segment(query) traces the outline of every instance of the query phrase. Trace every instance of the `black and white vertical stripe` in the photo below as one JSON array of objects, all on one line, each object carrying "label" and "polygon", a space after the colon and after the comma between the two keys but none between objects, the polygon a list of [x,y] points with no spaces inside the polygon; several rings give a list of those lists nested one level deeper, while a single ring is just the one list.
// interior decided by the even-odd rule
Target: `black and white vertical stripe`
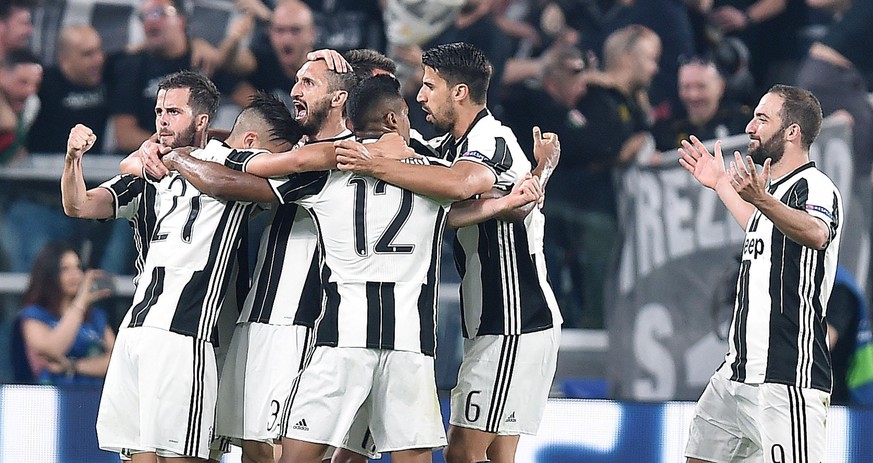
[{"label": "black and white vertical stripe", "polygon": [[378,349],[394,349],[395,322],[396,308],[393,282],[366,282],[367,315],[366,340],[366,347]]},{"label": "black and white vertical stripe", "polygon": [[520,339],[518,335],[503,336],[503,338],[500,355],[495,376],[496,380],[491,395],[491,400],[489,405],[485,431],[491,433],[495,434],[499,432],[515,369]]},{"label": "black and white vertical stripe", "polygon": [[724,369],[729,367],[731,380],[754,384],[765,383],[789,384],[797,387],[830,391],[832,374],[827,339],[825,315],[827,302],[835,278],[842,225],[839,220],[842,205],[839,193],[832,181],[814,167],[814,163],[808,163],[771,184],[768,192],[789,208],[807,213],[827,226],[830,232],[822,250],[803,245],[785,235],[766,215],[757,210],[747,225],[737,286],[737,295]]},{"label": "black and white vertical stripe", "polygon": [[797,386],[803,388],[812,388],[812,376],[814,332],[813,324],[816,317],[815,310],[812,304],[816,290],[816,276],[818,260],[817,256],[818,252],[809,248],[803,247],[800,251],[800,266],[798,288],[801,294],[799,298],[797,345],[798,359],[796,367]]},{"label": "black and white vertical stripe", "polygon": [[497,220],[497,247],[501,279],[504,314],[504,329],[506,333],[521,333],[521,298],[519,292],[520,286],[517,267],[518,257],[516,251],[515,234],[513,230],[514,224]]},{"label": "black and white vertical stripe", "polygon": [[[807,422],[808,418],[806,412],[806,399],[801,388],[788,385],[786,386],[789,403],[789,408],[792,442],[791,442],[793,458],[792,463],[819,463],[817,462],[810,462],[809,457],[808,429]],[[771,461],[786,461],[784,460],[776,460],[775,458]]]},{"label": "black and white vertical stripe", "polygon": [[296,367],[298,373],[293,380],[291,389],[284,402],[284,407],[280,424],[280,432],[282,436],[286,435],[289,427],[293,423],[289,423],[290,419],[290,411],[299,389],[300,374],[311,362],[316,346],[316,339],[314,335],[314,329],[306,327],[304,338],[304,350],[301,355],[300,361]]},{"label": "black and white vertical stripe", "polygon": [[199,445],[202,439],[203,429],[204,400],[205,388],[206,362],[208,358],[205,351],[207,348],[212,349],[211,345],[202,339],[189,338],[193,348],[192,380],[191,394],[189,402],[188,418],[186,435],[184,445],[184,455],[198,455]]},{"label": "black and white vertical stripe", "polygon": [[222,219],[221,233],[216,233],[213,242],[214,256],[211,252],[210,259],[211,271],[206,284],[207,291],[202,301],[201,311],[202,315],[197,331],[197,337],[201,339],[210,339],[217,320],[232,273],[232,266],[243,242],[239,239],[241,230],[245,227],[243,222],[247,220],[254,205],[239,203],[229,203],[227,209],[226,220]]},{"label": "black and white vertical stripe", "polygon": [[148,314],[150,308],[156,303],[158,299],[163,293],[163,289],[166,271],[165,267],[154,267],[142,300],[135,302],[130,311],[131,318],[127,327],[133,327],[142,326]]}]

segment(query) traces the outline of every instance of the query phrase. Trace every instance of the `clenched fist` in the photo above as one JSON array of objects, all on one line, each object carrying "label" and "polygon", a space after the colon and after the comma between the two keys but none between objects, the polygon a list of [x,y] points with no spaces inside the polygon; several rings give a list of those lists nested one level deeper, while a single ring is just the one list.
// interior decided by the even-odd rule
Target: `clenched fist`
[{"label": "clenched fist", "polygon": [[82,124],[78,124],[72,128],[69,136],[67,145],[66,156],[71,159],[79,158],[86,152],[92,148],[96,142],[97,138],[96,134],[88,127]]}]

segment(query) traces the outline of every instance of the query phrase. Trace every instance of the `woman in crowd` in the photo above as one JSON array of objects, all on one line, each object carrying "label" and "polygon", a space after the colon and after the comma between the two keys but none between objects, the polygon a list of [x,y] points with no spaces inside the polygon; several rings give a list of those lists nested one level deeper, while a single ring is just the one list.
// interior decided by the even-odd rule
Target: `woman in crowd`
[{"label": "woman in crowd", "polygon": [[92,304],[111,295],[111,289],[97,287],[96,283],[107,276],[98,270],[82,271],[79,256],[67,243],[53,242],[46,245],[37,256],[32,267],[29,284],[23,299],[24,307],[18,318],[25,352],[35,381],[44,384],[101,384],[107,368],[115,337],[108,323],[106,312]]}]

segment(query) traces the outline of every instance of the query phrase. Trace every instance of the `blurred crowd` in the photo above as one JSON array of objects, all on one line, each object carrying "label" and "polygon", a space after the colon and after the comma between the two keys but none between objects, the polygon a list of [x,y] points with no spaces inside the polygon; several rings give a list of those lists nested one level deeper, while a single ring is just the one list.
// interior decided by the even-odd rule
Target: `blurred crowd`
[{"label": "blurred crowd", "polygon": [[[520,143],[530,154],[532,126],[560,135],[562,160],[548,187],[546,248],[550,276],[568,327],[603,327],[603,279],[612,257],[619,224],[614,185],[615,170],[630,163],[655,164],[676,161],[663,155],[691,133],[704,140],[742,133],[752,116],[751,106],[773,83],[787,83],[813,90],[827,114],[839,111],[852,119],[856,174],[868,177],[873,160],[873,116],[867,84],[873,81],[873,55],[864,50],[873,40],[873,2],[858,0],[429,0],[235,0],[227,21],[219,24],[201,8],[207,1],[131,0],[131,22],[143,32],[125,45],[103,43],[96,8],[90,22],[62,22],[62,28],[43,37],[56,38],[53,56],[44,57],[45,41],[33,44],[34,18],[51,3],[6,0],[0,6],[0,166],[26,165],[30,153],[63,153],[71,126],[80,122],[94,129],[102,153],[123,154],[135,150],[153,133],[155,85],[162,77],[181,69],[194,69],[211,77],[222,92],[223,105],[233,115],[258,89],[277,94],[291,107],[289,91],[309,51],[326,47],[342,51],[365,48],[382,51],[397,62],[397,73],[409,102],[411,124],[426,136],[437,135],[414,99],[421,83],[421,50],[440,43],[465,41],[482,49],[495,67],[487,101],[495,115],[513,128]],[[87,264],[131,274],[130,237],[124,226],[86,224],[64,217],[55,186],[2,178],[9,186],[0,191],[0,271],[27,272],[44,243],[60,238],[75,242],[90,239],[98,244]],[[223,34],[196,34],[220,28]]]}]

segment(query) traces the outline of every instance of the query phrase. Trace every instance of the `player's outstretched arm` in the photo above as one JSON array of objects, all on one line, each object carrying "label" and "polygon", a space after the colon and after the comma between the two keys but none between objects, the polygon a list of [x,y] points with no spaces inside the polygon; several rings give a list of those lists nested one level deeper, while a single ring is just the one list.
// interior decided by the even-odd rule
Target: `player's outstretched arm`
[{"label": "player's outstretched arm", "polygon": [[[260,155],[253,158],[246,164],[246,172],[265,178],[286,176],[296,173],[332,170],[337,167],[337,159],[333,143],[323,142],[314,142],[288,151],[276,153],[269,155]],[[406,144],[402,137],[394,133],[387,133],[382,136],[379,141],[368,146],[373,154],[398,159],[402,159],[417,156]],[[349,143],[357,143],[350,140]]]},{"label": "player's outstretched arm", "polygon": [[336,168],[336,157],[333,144],[328,142],[316,142],[286,151],[267,155],[263,154],[254,157],[246,164],[246,172],[265,178],[286,176],[296,173],[321,171],[330,170]]},{"label": "player's outstretched arm", "polygon": [[162,161],[168,169],[177,171],[196,188],[209,196],[228,201],[245,201],[271,203],[277,201],[277,197],[265,179],[251,174],[234,170],[218,163],[201,160],[179,150],[174,150],[162,157]]},{"label": "player's outstretched arm", "polygon": [[441,166],[412,164],[387,158],[372,156],[364,145],[348,140],[335,142],[337,169],[374,177],[421,195],[443,200],[460,201],[490,190],[496,181],[494,174],[485,166],[474,162],[457,162],[450,168]]},{"label": "player's outstretched arm", "polygon": [[87,189],[82,168],[82,160],[84,153],[91,149],[96,142],[97,137],[90,128],[78,123],[71,131],[68,140],[64,168],[61,181],[62,202],[65,214],[71,217],[98,219],[112,218],[114,214],[113,198],[111,193],[103,188]]},{"label": "player's outstretched arm", "polygon": [[[495,218],[508,222],[516,222],[524,220],[538,201],[542,198],[543,193],[539,178],[531,173],[522,178],[508,194],[502,191],[495,197],[480,199],[473,199],[457,202],[453,204],[447,219],[447,226],[454,228],[458,228],[483,222]],[[498,191],[492,188],[492,192]]]}]

